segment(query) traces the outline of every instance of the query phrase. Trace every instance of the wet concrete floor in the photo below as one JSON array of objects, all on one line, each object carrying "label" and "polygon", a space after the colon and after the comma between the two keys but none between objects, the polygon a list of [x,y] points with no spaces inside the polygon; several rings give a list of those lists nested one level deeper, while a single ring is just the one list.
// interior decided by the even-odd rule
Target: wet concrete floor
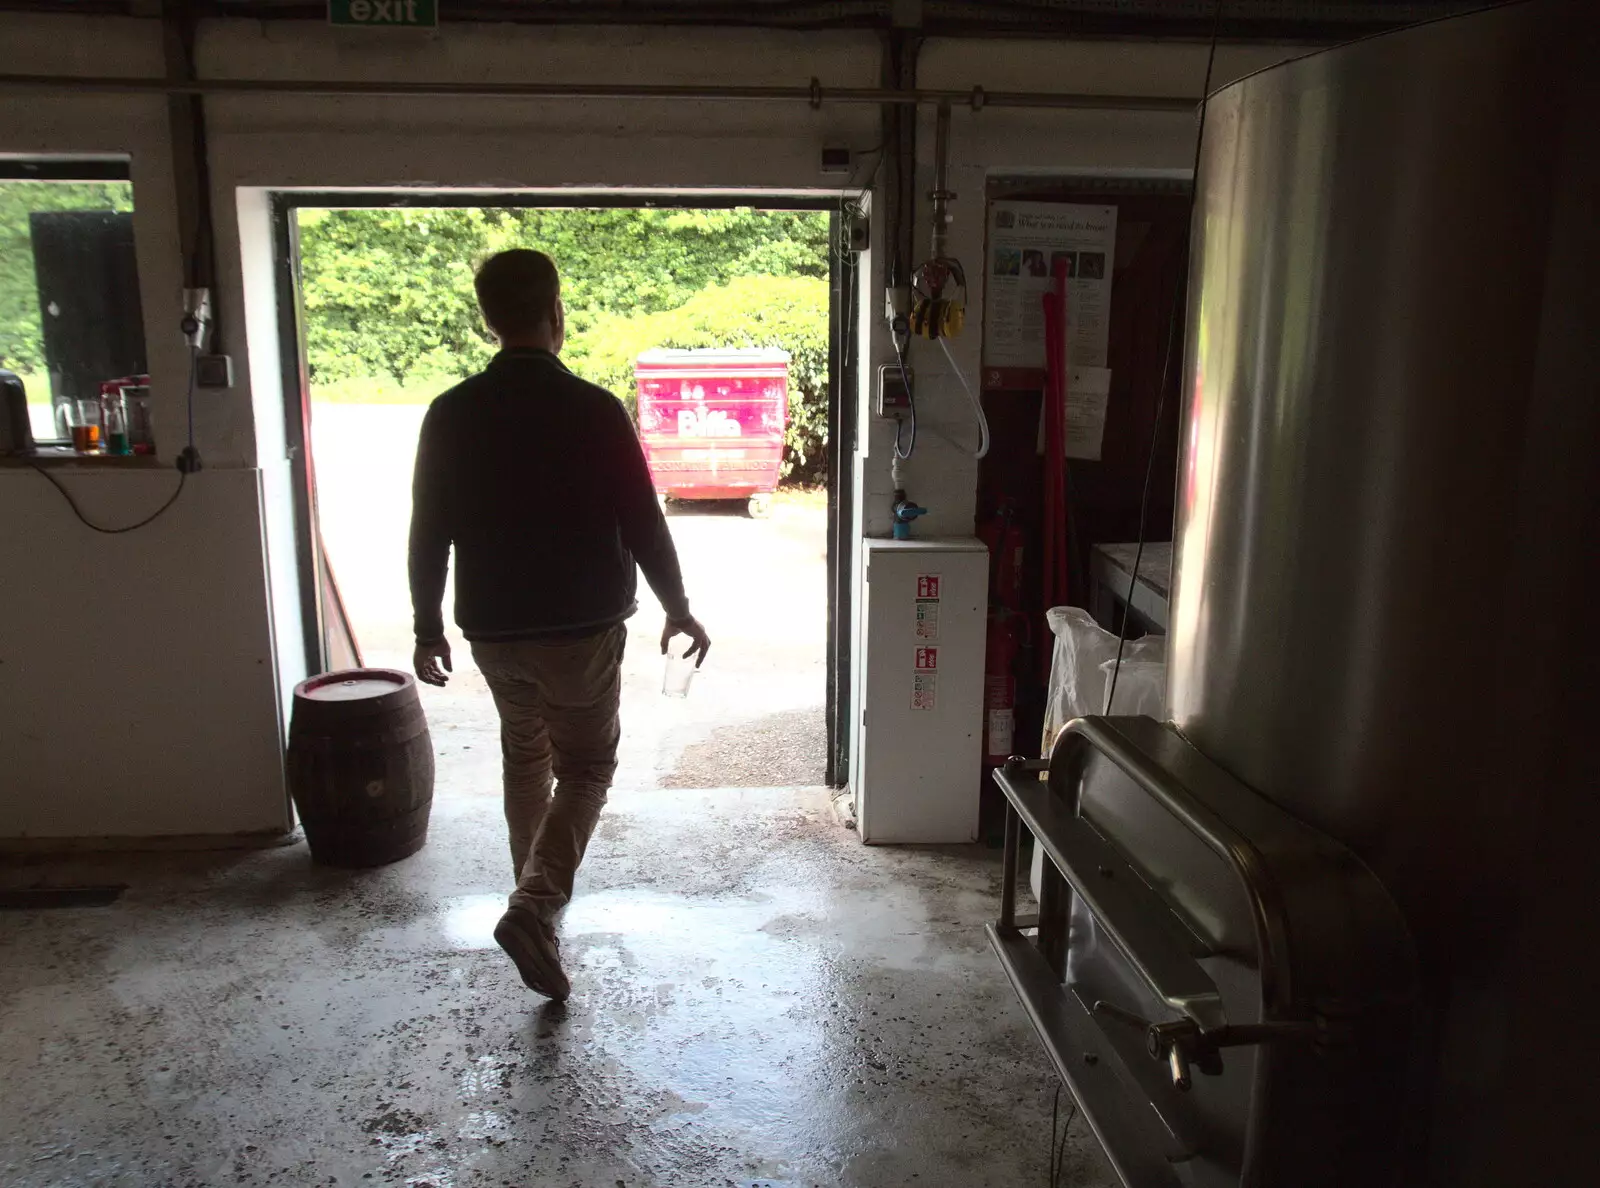
[{"label": "wet concrete floor", "polygon": [[[10,1185],[539,1185],[602,1188],[840,1185],[997,1186],[1047,1184],[1054,1078],[980,931],[997,900],[999,862],[983,849],[868,849],[832,822],[822,789],[616,792],[561,928],[575,995],[559,1008],[526,991],[491,938],[509,867],[494,797],[441,797],[429,845],[417,856],[376,872],[341,872],[312,867],[303,846],[228,855],[144,856],[5,868],[7,883],[126,882],[129,889],[111,906],[0,912],[0,1184]],[[1070,1129],[1062,1184],[1109,1186],[1114,1180],[1080,1121]]]}]

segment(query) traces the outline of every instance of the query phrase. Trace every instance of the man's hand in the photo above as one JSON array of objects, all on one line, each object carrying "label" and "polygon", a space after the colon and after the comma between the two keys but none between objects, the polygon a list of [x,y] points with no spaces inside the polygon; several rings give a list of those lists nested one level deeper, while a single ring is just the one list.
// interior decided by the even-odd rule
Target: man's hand
[{"label": "man's hand", "polygon": [[667,653],[669,642],[677,635],[686,635],[691,641],[691,646],[685,653],[685,658],[696,658],[696,669],[702,665],[710,646],[710,637],[697,619],[691,615],[681,619],[667,619],[661,639],[661,649],[663,656]]},{"label": "man's hand", "polygon": [[414,652],[413,663],[417,678],[426,684],[442,687],[448,683],[449,677],[445,674],[452,671],[451,650],[447,640],[441,639],[435,642],[417,644]]}]

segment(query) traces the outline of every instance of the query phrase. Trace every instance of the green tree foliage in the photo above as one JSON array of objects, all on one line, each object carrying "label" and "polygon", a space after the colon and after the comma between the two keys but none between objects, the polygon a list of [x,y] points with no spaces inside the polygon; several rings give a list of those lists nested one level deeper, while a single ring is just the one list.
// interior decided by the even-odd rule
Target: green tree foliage
[{"label": "green tree foliage", "polygon": [[828,287],[826,280],[810,277],[747,276],[700,292],[676,309],[631,318],[616,314],[601,314],[582,344],[582,351],[572,350],[568,362],[576,372],[621,396],[632,412],[637,401],[632,367],[637,356],[650,348],[778,347],[790,352],[789,385],[790,412],[786,436],[785,480],[814,484],[826,480],[829,395]]},{"label": "green tree foliage", "polygon": [[398,209],[300,212],[301,276],[306,318],[307,356],[313,382],[361,376],[453,380],[480,369],[494,352],[473,304],[472,279],[475,262],[493,250],[501,212],[491,209],[464,208],[443,210]]},{"label": "green tree foliage", "polygon": [[702,289],[745,275],[826,276],[828,219],[817,212],[769,212],[746,209],[696,210],[537,208],[403,208],[371,210],[302,210],[299,225],[303,292],[308,318],[308,353],[313,379],[327,380],[359,375],[388,375],[398,379],[464,375],[479,368],[494,348],[479,319],[471,284],[474,267],[491,253],[514,247],[532,247],[550,254],[561,270],[569,336],[580,339],[602,314],[658,312],[678,307]]},{"label": "green tree foliage", "polygon": [[43,373],[45,366],[29,215],[34,212],[85,210],[132,211],[131,185],[126,182],[61,183],[23,180],[0,182],[0,367],[26,374]]},{"label": "green tree foliage", "polygon": [[[632,355],[654,346],[779,345],[817,361],[813,378],[800,378],[798,358],[789,465],[797,478],[820,474],[826,414],[828,215],[818,212],[609,208],[397,208],[374,210],[303,210],[298,216],[309,363],[313,383],[382,375],[398,381],[437,380],[441,386],[481,368],[495,350],[478,314],[471,284],[474,267],[491,253],[513,247],[534,247],[551,255],[561,270],[569,340],[564,355],[575,370],[632,401]],[[740,285],[757,279],[810,282],[805,285]],[[625,367],[613,344],[629,343]],[[769,296],[780,304],[769,310],[758,305]],[[603,360],[603,375],[590,366]]]}]

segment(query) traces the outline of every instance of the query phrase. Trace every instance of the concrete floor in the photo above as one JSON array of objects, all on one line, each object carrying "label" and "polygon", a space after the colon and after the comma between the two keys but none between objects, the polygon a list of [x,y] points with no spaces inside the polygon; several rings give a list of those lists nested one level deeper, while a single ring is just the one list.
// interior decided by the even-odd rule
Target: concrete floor
[{"label": "concrete floor", "polygon": [[[1047,1181],[1053,1077],[980,932],[996,903],[998,863],[984,850],[870,849],[832,823],[822,790],[628,791],[615,794],[562,927],[576,992],[564,1009],[527,992],[489,936],[506,888],[503,828],[493,796],[449,794],[446,778],[427,848],[406,862],[368,873],[313,868],[302,846],[224,856],[145,856],[2,870],[10,884],[126,881],[130,889],[110,907],[0,912],[0,1183],[7,1185],[503,1185],[644,1188],[657,1185],[1037,1186]],[[1113,1179],[1080,1122],[1070,1130],[1064,1184],[1109,1186]]]},{"label": "concrete floor", "polygon": [[[498,729],[486,691],[462,648],[451,688],[424,692],[440,765],[430,843],[418,856],[374,872],[314,868],[303,846],[229,855],[145,856],[0,866],[0,886],[127,883],[110,907],[0,912],[0,1183],[10,1188],[56,1185],[505,1185],[578,1188],[1045,1185],[1054,1078],[981,933],[998,904],[998,857],[982,848],[873,850],[834,824],[823,789],[659,790],[819,770],[825,601],[822,504],[779,505],[773,521],[689,514],[672,518],[695,600],[718,644],[688,701],[660,698],[656,607],[634,619],[625,681],[623,770],[561,927],[575,996],[561,1009],[528,992],[490,937],[510,876],[500,812]],[[319,415],[317,445],[330,546],[376,662],[405,665],[410,648],[401,508],[420,409]],[[1080,1121],[1069,1130],[1064,1184],[1099,1187],[1115,1180]]]}]

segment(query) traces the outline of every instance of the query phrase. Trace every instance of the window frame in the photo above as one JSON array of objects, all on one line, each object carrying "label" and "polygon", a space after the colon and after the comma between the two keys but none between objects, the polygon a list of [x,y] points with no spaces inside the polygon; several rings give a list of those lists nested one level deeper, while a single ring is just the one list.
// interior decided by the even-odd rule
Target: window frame
[{"label": "window frame", "polygon": [[[132,193],[133,180],[131,155],[122,154],[32,154],[0,153],[0,184],[11,182],[70,183],[122,182],[129,186],[132,206],[137,209]],[[41,447],[60,447],[70,445],[70,439],[52,434],[48,437],[35,436],[35,445]],[[52,409],[56,401],[53,384],[49,392]]]}]

